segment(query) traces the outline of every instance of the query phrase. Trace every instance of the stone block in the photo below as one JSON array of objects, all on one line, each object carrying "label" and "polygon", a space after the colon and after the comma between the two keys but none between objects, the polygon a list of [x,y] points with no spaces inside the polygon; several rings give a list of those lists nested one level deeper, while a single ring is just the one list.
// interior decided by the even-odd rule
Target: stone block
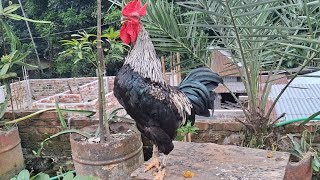
[{"label": "stone block", "polygon": [[[289,153],[281,152],[272,152],[272,156],[267,156],[271,152],[264,150],[247,148],[235,146],[226,146],[209,143],[196,143],[174,142],[175,148],[166,158],[166,180],[185,180],[183,173],[186,171],[192,171],[195,175],[191,180],[215,180],[226,179],[231,180],[235,179],[260,180],[280,180],[284,179],[287,165],[289,161]],[[132,173],[132,178],[135,180],[152,180],[153,178],[152,172],[145,173],[142,167]]]}]

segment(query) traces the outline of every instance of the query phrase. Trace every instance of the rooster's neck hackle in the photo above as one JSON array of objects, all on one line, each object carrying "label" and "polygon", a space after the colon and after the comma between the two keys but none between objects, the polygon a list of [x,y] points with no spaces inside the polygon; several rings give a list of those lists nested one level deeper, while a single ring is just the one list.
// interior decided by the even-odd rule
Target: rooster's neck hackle
[{"label": "rooster's neck hackle", "polygon": [[128,64],[133,70],[134,71],[138,73],[145,78],[149,78],[152,82],[156,82],[158,83],[165,84],[165,81],[162,74],[161,69],[161,65],[160,60],[156,57],[156,53],[153,45],[148,33],[141,24],[141,28],[137,39],[133,48],[125,60],[125,64]]}]

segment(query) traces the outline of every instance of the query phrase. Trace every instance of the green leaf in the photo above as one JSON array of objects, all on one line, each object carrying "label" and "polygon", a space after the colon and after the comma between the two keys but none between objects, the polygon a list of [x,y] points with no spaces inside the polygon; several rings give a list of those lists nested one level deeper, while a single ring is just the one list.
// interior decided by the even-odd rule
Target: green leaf
[{"label": "green leaf", "polygon": [[0,75],[0,80],[8,79],[16,77],[18,75],[15,73],[6,73],[8,74]]},{"label": "green leaf", "polygon": [[20,5],[18,4],[13,4],[9,6],[4,8],[3,10],[3,14],[5,15],[11,13],[15,11],[19,8],[20,8]]},{"label": "green leaf", "polygon": [[19,180],[29,180],[30,178],[30,174],[28,170],[22,170],[19,174],[17,178]]},{"label": "green leaf", "polygon": [[64,130],[57,133],[53,135],[52,135],[44,140],[40,143],[40,146],[36,153],[36,156],[40,156],[43,149],[47,141],[48,141],[61,135],[65,134],[76,133],[87,138],[89,138],[92,136],[89,134],[78,130],[72,129],[68,130]]},{"label": "green leaf", "polygon": [[57,110],[59,118],[59,120],[61,124],[62,128],[67,129],[68,127],[64,118],[62,114],[62,111],[61,111],[57,101],[55,101],[55,106]]},{"label": "green leaf", "polygon": [[39,173],[30,179],[31,180],[50,180],[50,176],[47,174],[41,172]]},{"label": "green leaf", "polygon": [[28,64],[29,63],[25,63],[21,61],[19,62],[15,62],[15,64],[26,67],[32,69],[37,69],[38,67],[39,66]]},{"label": "green leaf", "polygon": [[47,24],[52,22],[49,21],[42,21],[34,20],[27,18],[21,16],[16,14],[6,14],[7,17],[14,20],[22,20],[31,22],[36,23],[45,23]]},{"label": "green leaf", "polygon": [[318,157],[313,157],[312,163],[312,167],[315,172],[319,172],[320,168],[320,163]]},{"label": "green leaf", "polygon": [[257,10],[244,13],[239,14],[235,14],[234,16],[235,18],[243,16],[255,15],[255,16],[261,13],[265,12],[269,12],[273,10],[282,9],[284,9],[288,7],[296,6],[299,4],[290,4],[286,5],[278,6],[267,8]]},{"label": "green leaf", "polygon": [[6,63],[6,65],[5,63],[0,72],[0,75],[5,75],[8,71],[11,65],[10,63]]},{"label": "green leaf", "polygon": [[320,111],[318,112],[317,112],[308,117],[307,119],[303,121],[300,125],[303,125],[309,122],[315,118],[320,115]]},{"label": "green leaf", "polygon": [[63,180],[74,180],[74,176],[72,172],[68,172],[63,178]]}]

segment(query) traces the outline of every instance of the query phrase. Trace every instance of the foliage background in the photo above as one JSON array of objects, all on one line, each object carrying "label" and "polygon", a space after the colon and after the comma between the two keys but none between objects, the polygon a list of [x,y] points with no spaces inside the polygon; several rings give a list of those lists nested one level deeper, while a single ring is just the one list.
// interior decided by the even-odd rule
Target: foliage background
[{"label": "foliage background", "polygon": [[[43,75],[38,71],[29,71],[30,78],[53,78],[95,76],[95,70],[90,63],[84,61],[74,64],[70,59],[58,56],[64,49],[60,41],[63,39],[71,39],[71,35],[74,34],[85,31],[94,34],[96,33],[96,0],[72,0],[68,1],[62,0],[22,0],[27,16],[32,19],[35,19],[51,21],[53,24],[39,24],[29,23],[32,31],[42,64],[45,67]],[[103,30],[105,31],[111,26],[118,30],[120,25],[120,8],[112,5],[113,4],[105,0],[102,5],[103,19]],[[24,21],[9,21],[9,24],[15,29],[20,40],[24,43],[31,44],[31,40]],[[121,66],[122,60],[117,59],[113,59],[108,63],[107,75],[114,75]],[[36,57],[33,48],[30,48],[31,52],[26,61],[36,65]],[[15,68],[18,76],[22,77],[22,73],[20,68]],[[4,6],[8,6],[9,0],[1,0],[4,2]],[[0,39],[0,49],[3,49],[2,43],[3,39]],[[18,0],[13,0],[12,3],[18,3]],[[17,14],[22,14],[20,9]]]}]

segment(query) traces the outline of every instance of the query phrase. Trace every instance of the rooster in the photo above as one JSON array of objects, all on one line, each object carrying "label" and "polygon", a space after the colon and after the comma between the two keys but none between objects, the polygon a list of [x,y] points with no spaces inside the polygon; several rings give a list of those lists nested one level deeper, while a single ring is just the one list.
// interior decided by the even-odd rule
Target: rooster
[{"label": "rooster", "polygon": [[195,122],[195,115],[210,116],[209,109],[213,109],[212,102],[216,94],[211,92],[222,82],[222,78],[208,68],[198,68],[191,71],[184,79],[178,87],[174,87],[167,84],[162,74],[160,61],[157,57],[154,47],[148,33],[143,26],[140,20],[141,17],[146,15],[147,3],[141,7],[141,0],[132,0],[122,9],[122,26],[120,30],[120,37],[124,44],[132,45],[132,48],[125,60],[124,64],[115,78],[114,85],[114,95],[130,116],[135,120],[138,130],[145,136],[153,142],[153,155],[150,164],[146,165],[145,172],[155,167],[158,171],[155,179],[163,179],[165,174],[164,161],[160,162],[159,153],[169,154],[173,150],[174,146],[172,142],[175,138],[177,133],[177,129],[188,121]]}]

